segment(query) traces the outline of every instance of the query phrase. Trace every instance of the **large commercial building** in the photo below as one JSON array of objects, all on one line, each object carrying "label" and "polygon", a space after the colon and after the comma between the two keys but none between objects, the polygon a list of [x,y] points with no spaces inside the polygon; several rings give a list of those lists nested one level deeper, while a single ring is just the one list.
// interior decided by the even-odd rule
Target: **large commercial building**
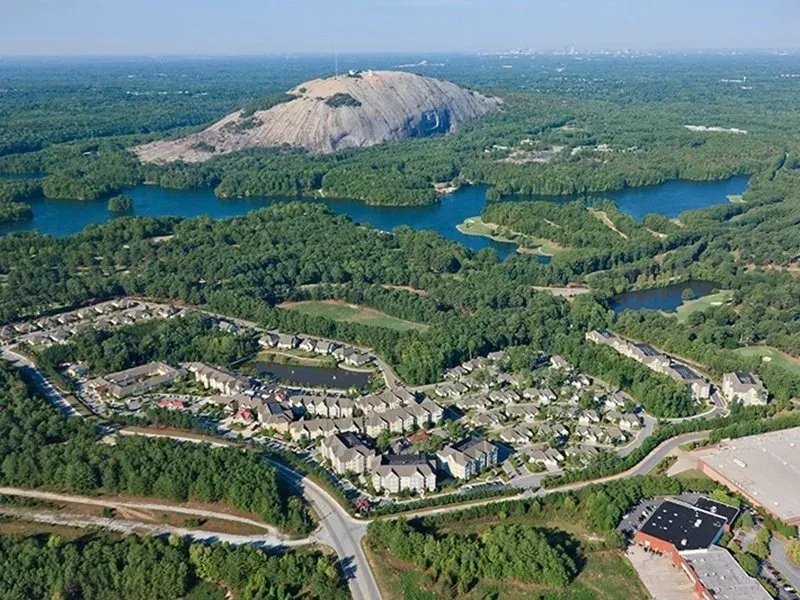
[{"label": "large commercial building", "polygon": [[800,525],[800,427],[721,442],[718,446],[696,452],[698,469],[735,492],[739,493],[787,523]]},{"label": "large commercial building", "polygon": [[714,546],[706,552],[700,553],[688,553],[683,555],[684,563],[681,567],[693,583],[698,597],[704,600],[768,600],[772,598],[757,580],[747,575],[733,557],[726,549]]},{"label": "large commercial building", "polygon": [[689,551],[707,550],[721,537],[728,523],[727,519],[723,516],[677,500],[664,500],[635,535],[635,541],[646,547],[661,553],[671,555],[677,564],[679,553]]},{"label": "large commercial building", "polygon": [[771,598],[757,580],[747,575],[729,552],[725,549],[715,545],[726,529],[734,523],[740,511],[735,507],[720,503],[705,497],[701,497],[692,504],[672,499],[664,500],[635,535],[634,540],[646,548],[671,557],[675,565],[684,573],[691,583],[697,598],[701,600],[767,600]]}]

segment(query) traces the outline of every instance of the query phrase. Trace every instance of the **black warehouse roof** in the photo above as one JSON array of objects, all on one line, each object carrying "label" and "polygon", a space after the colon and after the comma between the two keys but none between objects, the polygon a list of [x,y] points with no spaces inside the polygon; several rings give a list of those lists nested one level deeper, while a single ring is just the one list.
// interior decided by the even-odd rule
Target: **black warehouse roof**
[{"label": "black warehouse roof", "polygon": [[658,507],[650,518],[645,522],[640,531],[645,534],[670,543],[679,551],[707,549],[718,539],[727,521],[724,516],[711,513],[696,507],[674,500],[665,500]]},{"label": "black warehouse roof", "polygon": [[740,511],[736,507],[701,496],[694,504],[696,507],[708,512],[724,517],[729,525],[732,526]]}]

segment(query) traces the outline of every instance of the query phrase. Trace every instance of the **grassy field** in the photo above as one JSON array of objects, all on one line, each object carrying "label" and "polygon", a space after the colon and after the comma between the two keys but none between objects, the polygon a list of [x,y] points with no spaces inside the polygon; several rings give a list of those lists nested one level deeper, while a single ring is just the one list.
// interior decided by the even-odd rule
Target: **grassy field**
[{"label": "grassy field", "polygon": [[538,600],[627,600],[650,597],[634,568],[620,550],[595,549],[605,538],[589,528],[580,509],[570,512],[560,507],[546,505],[537,511],[523,515],[505,514],[499,520],[496,514],[465,518],[438,526],[436,531],[441,534],[470,535],[480,536],[487,527],[498,523],[528,525],[544,528],[559,537],[567,535],[578,551],[579,574],[565,589],[527,584],[516,581],[481,580],[466,595],[454,596],[446,589],[446,582],[433,582],[430,576],[414,565],[400,561],[389,553],[372,545],[368,536],[363,543],[384,600],[444,600],[455,597],[471,600],[494,598],[501,600],[520,600],[534,598]]},{"label": "grassy field", "polygon": [[427,329],[427,325],[404,320],[394,317],[368,307],[354,305],[332,300],[318,301],[287,302],[279,306],[284,309],[295,310],[313,316],[322,316],[337,321],[344,321],[397,330],[402,331]]},{"label": "grassy field", "polygon": [[474,235],[486,237],[498,242],[518,244],[520,252],[534,253],[547,256],[552,256],[566,249],[553,242],[542,238],[535,238],[518,233],[505,230],[494,224],[482,222],[481,217],[470,217],[456,227],[464,235]]},{"label": "grassy field", "polygon": [[258,353],[248,364],[263,362],[272,362],[280,364],[325,367],[335,367],[337,363],[336,359],[331,356],[320,356],[316,354],[297,349],[289,351],[271,350],[264,350]]},{"label": "grassy field", "polygon": [[765,346],[751,346],[736,349],[735,352],[744,356],[751,357],[759,357],[763,360],[768,359],[766,362],[777,365],[795,374],[800,375],[800,359],[789,356],[773,348]]},{"label": "grassy field", "polygon": [[[564,589],[556,589],[510,581],[481,581],[465,595],[457,596],[466,600],[481,600],[485,598],[497,598],[501,600],[520,600],[534,598],[542,600],[626,600],[649,597],[635,570],[620,551],[598,551],[587,553],[580,574]],[[378,551],[366,544],[366,551],[383,598],[387,600],[445,600],[453,597],[430,585],[427,576],[414,566],[398,561],[387,553]]]},{"label": "grassy field", "polygon": [[730,302],[732,297],[731,291],[727,290],[723,290],[716,293],[707,295],[695,300],[687,301],[677,308],[675,313],[679,322],[683,323],[693,314],[699,312],[703,312],[713,306],[718,306]]},{"label": "grassy field", "polygon": [[683,471],[674,475],[674,478],[684,480],[698,481],[699,480],[709,480],[709,476],[697,469],[688,469],[690,470]]}]

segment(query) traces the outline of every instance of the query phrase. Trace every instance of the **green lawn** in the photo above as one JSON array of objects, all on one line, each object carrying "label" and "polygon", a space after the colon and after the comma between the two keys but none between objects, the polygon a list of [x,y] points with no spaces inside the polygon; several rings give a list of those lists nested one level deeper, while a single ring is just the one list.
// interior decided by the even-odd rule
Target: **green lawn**
[{"label": "green lawn", "polygon": [[[521,515],[507,514],[502,517],[502,523],[532,525],[570,536],[580,547],[580,571],[575,579],[563,589],[511,581],[480,580],[468,593],[461,596],[450,595],[445,581],[434,582],[429,575],[414,565],[399,560],[381,548],[376,548],[369,536],[362,542],[384,600],[442,600],[457,597],[461,600],[483,600],[487,598],[506,600],[627,600],[650,597],[633,567],[620,550],[592,550],[591,545],[603,541],[603,537],[589,527],[581,512],[566,512],[560,507],[546,505],[538,510]],[[488,526],[497,524],[501,521],[495,513],[480,516],[466,517],[458,521],[447,523],[437,528],[438,533],[480,536]]]},{"label": "green lawn", "polygon": [[326,300],[328,301],[308,301],[284,303],[280,307],[289,310],[294,310],[308,315],[325,317],[337,321],[351,322],[401,331],[416,330],[425,330],[428,326],[424,324],[403,320],[386,314],[368,307],[351,305],[343,302]]},{"label": "green lawn", "polygon": [[[523,600],[533,598],[541,600],[627,600],[649,597],[635,570],[621,552],[613,550],[588,552],[584,556],[585,562],[578,576],[564,589],[556,589],[543,586],[527,585],[509,581],[493,581],[481,580],[466,595],[458,596],[464,600],[482,600],[486,598],[496,598],[500,600]],[[364,546],[383,597],[387,600],[445,600],[454,596],[442,592],[441,584],[432,584],[428,576],[414,566],[398,561],[386,553],[373,549],[367,540]]]},{"label": "green lawn", "polygon": [[735,352],[741,355],[749,357],[759,357],[766,362],[777,365],[797,375],[800,375],[800,359],[792,359],[787,355],[773,348],[765,346],[750,346],[736,349]]},{"label": "green lawn", "polygon": [[716,293],[704,296],[695,300],[685,301],[682,305],[677,308],[675,313],[679,322],[683,323],[693,314],[697,312],[703,312],[713,306],[718,306],[730,302],[732,297],[731,291],[727,290],[723,290]]},{"label": "green lawn", "polygon": [[521,252],[535,253],[547,256],[552,256],[566,249],[553,242],[543,238],[536,238],[519,233],[510,231],[491,223],[484,223],[480,217],[470,217],[457,226],[458,231],[466,235],[473,235],[486,237],[499,242],[517,244]]}]

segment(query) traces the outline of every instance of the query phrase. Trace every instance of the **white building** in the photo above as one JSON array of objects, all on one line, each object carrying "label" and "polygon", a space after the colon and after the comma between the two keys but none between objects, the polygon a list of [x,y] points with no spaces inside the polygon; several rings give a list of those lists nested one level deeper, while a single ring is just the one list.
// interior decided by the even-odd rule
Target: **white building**
[{"label": "white building", "polygon": [[768,401],[768,391],[759,377],[755,373],[747,372],[732,372],[724,375],[722,382],[722,392],[729,401],[740,401],[744,406],[757,405],[766,405]]}]

